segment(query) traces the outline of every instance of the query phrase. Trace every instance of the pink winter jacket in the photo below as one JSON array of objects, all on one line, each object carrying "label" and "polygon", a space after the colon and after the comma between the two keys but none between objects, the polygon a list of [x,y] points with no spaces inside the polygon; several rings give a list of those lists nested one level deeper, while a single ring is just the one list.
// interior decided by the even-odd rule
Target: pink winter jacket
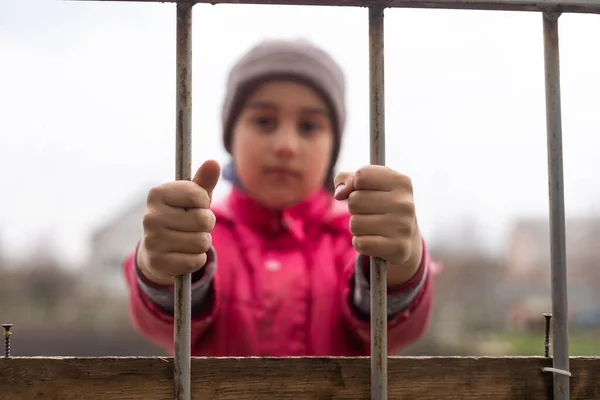
[{"label": "pink winter jacket", "polygon": [[[191,352],[193,356],[368,356],[370,352],[370,335],[369,258],[358,254],[352,246],[347,207],[345,203],[337,201],[324,189],[302,203],[279,213],[267,210],[235,187],[225,199],[211,207],[217,218],[216,226],[212,232],[213,244],[205,267],[193,275],[192,302]],[[419,338],[426,329],[431,311],[433,290],[429,255],[424,247],[423,262],[414,277],[400,287],[388,289],[388,329],[389,353],[394,354]],[[149,340],[173,353],[173,287],[160,287],[148,281],[137,269],[135,250],[124,262],[124,271],[130,293],[130,312],[134,326]]]}]

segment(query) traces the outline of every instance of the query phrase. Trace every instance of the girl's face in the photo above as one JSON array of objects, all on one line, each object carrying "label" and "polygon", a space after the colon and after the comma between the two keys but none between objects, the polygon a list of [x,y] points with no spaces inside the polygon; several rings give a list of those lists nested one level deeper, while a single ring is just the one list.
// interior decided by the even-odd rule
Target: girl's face
[{"label": "girl's face", "polygon": [[322,98],[308,86],[290,81],[272,81],[259,86],[249,97],[233,128],[232,152],[236,165],[236,170],[244,188],[261,203],[270,208],[277,209],[298,203],[322,187],[329,167],[333,144],[333,127],[328,107]]}]

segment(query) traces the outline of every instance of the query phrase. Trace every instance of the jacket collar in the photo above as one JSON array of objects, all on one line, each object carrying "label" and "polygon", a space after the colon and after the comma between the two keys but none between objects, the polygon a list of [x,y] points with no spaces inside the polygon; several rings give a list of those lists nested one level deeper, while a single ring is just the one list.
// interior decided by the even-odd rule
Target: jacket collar
[{"label": "jacket collar", "polygon": [[331,193],[324,188],[318,190],[300,203],[281,210],[273,210],[264,206],[246,192],[242,186],[235,169],[235,165],[232,161],[224,169],[223,177],[233,185],[230,193],[223,203],[214,207],[218,218],[225,218],[233,223],[240,223],[266,237],[276,237],[288,230],[297,240],[304,241],[307,234],[317,228],[325,226],[331,229],[348,231],[348,214],[346,202],[336,201]]},{"label": "jacket collar", "polygon": [[245,192],[234,186],[227,200],[228,207],[236,221],[243,224],[267,237],[273,237],[281,235],[284,231],[289,231],[297,240],[304,241],[307,232],[330,220],[334,199],[325,189],[319,190],[298,204],[279,210],[273,210],[264,206]]}]

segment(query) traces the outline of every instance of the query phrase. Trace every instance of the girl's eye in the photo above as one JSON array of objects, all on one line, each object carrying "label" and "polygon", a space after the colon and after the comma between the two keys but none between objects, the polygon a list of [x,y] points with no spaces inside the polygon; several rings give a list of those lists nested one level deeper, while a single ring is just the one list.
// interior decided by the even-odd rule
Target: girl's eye
[{"label": "girl's eye", "polygon": [[262,130],[271,130],[275,127],[276,123],[275,119],[268,117],[262,116],[260,117],[254,118],[254,123]]},{"label": "girl's eye", "polygon": [[299,124],[299,130],[301,134],[307,135],[312,133],[318,129],[318,125],[314,123],[311,121],[307,121]]}]

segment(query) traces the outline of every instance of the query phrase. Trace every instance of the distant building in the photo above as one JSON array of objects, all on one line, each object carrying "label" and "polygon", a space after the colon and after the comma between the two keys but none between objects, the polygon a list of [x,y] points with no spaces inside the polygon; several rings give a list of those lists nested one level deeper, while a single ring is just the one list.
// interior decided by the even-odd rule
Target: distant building
[{"label": "distant building", "polygon": [[[511,276],[522,278],[550,279],[550,230],[548,218],[541,219],[523,219],[517,222],[509,238],[510,247],[507,267]],[[569,280],[589,280],[589,270],[600,264],[600,217],[594,216],[592,217],[570,218],[566,219],[566,253],[568,274]]]},{"label": "distant building", "polygon": [[143,232],[143,217],[146,210],[146,197],[134,199],[131,204],[94,232],[92,236],[91,251],[89,264],[95,275],[96,279],[118,292],[125,291],[125,282],[123,278],[122,269],[124,260],[134,249],[137,243],[141,239]]},{"label": "distant building", "polygon": [[[528,315],[536,321],[541,321],[541,312],[551,312],[551,264],[549,219],[524,219],[517,222],[509,238],[509,250],[506,265],[507,272],[503,286],[511,300],[507,318],[515,325],[524,326],[528,324]],[[567,283],[569,315],[573,318],[600,308],[600,216],[592,216],[577,218],[566,218],[566,243]]]}]

